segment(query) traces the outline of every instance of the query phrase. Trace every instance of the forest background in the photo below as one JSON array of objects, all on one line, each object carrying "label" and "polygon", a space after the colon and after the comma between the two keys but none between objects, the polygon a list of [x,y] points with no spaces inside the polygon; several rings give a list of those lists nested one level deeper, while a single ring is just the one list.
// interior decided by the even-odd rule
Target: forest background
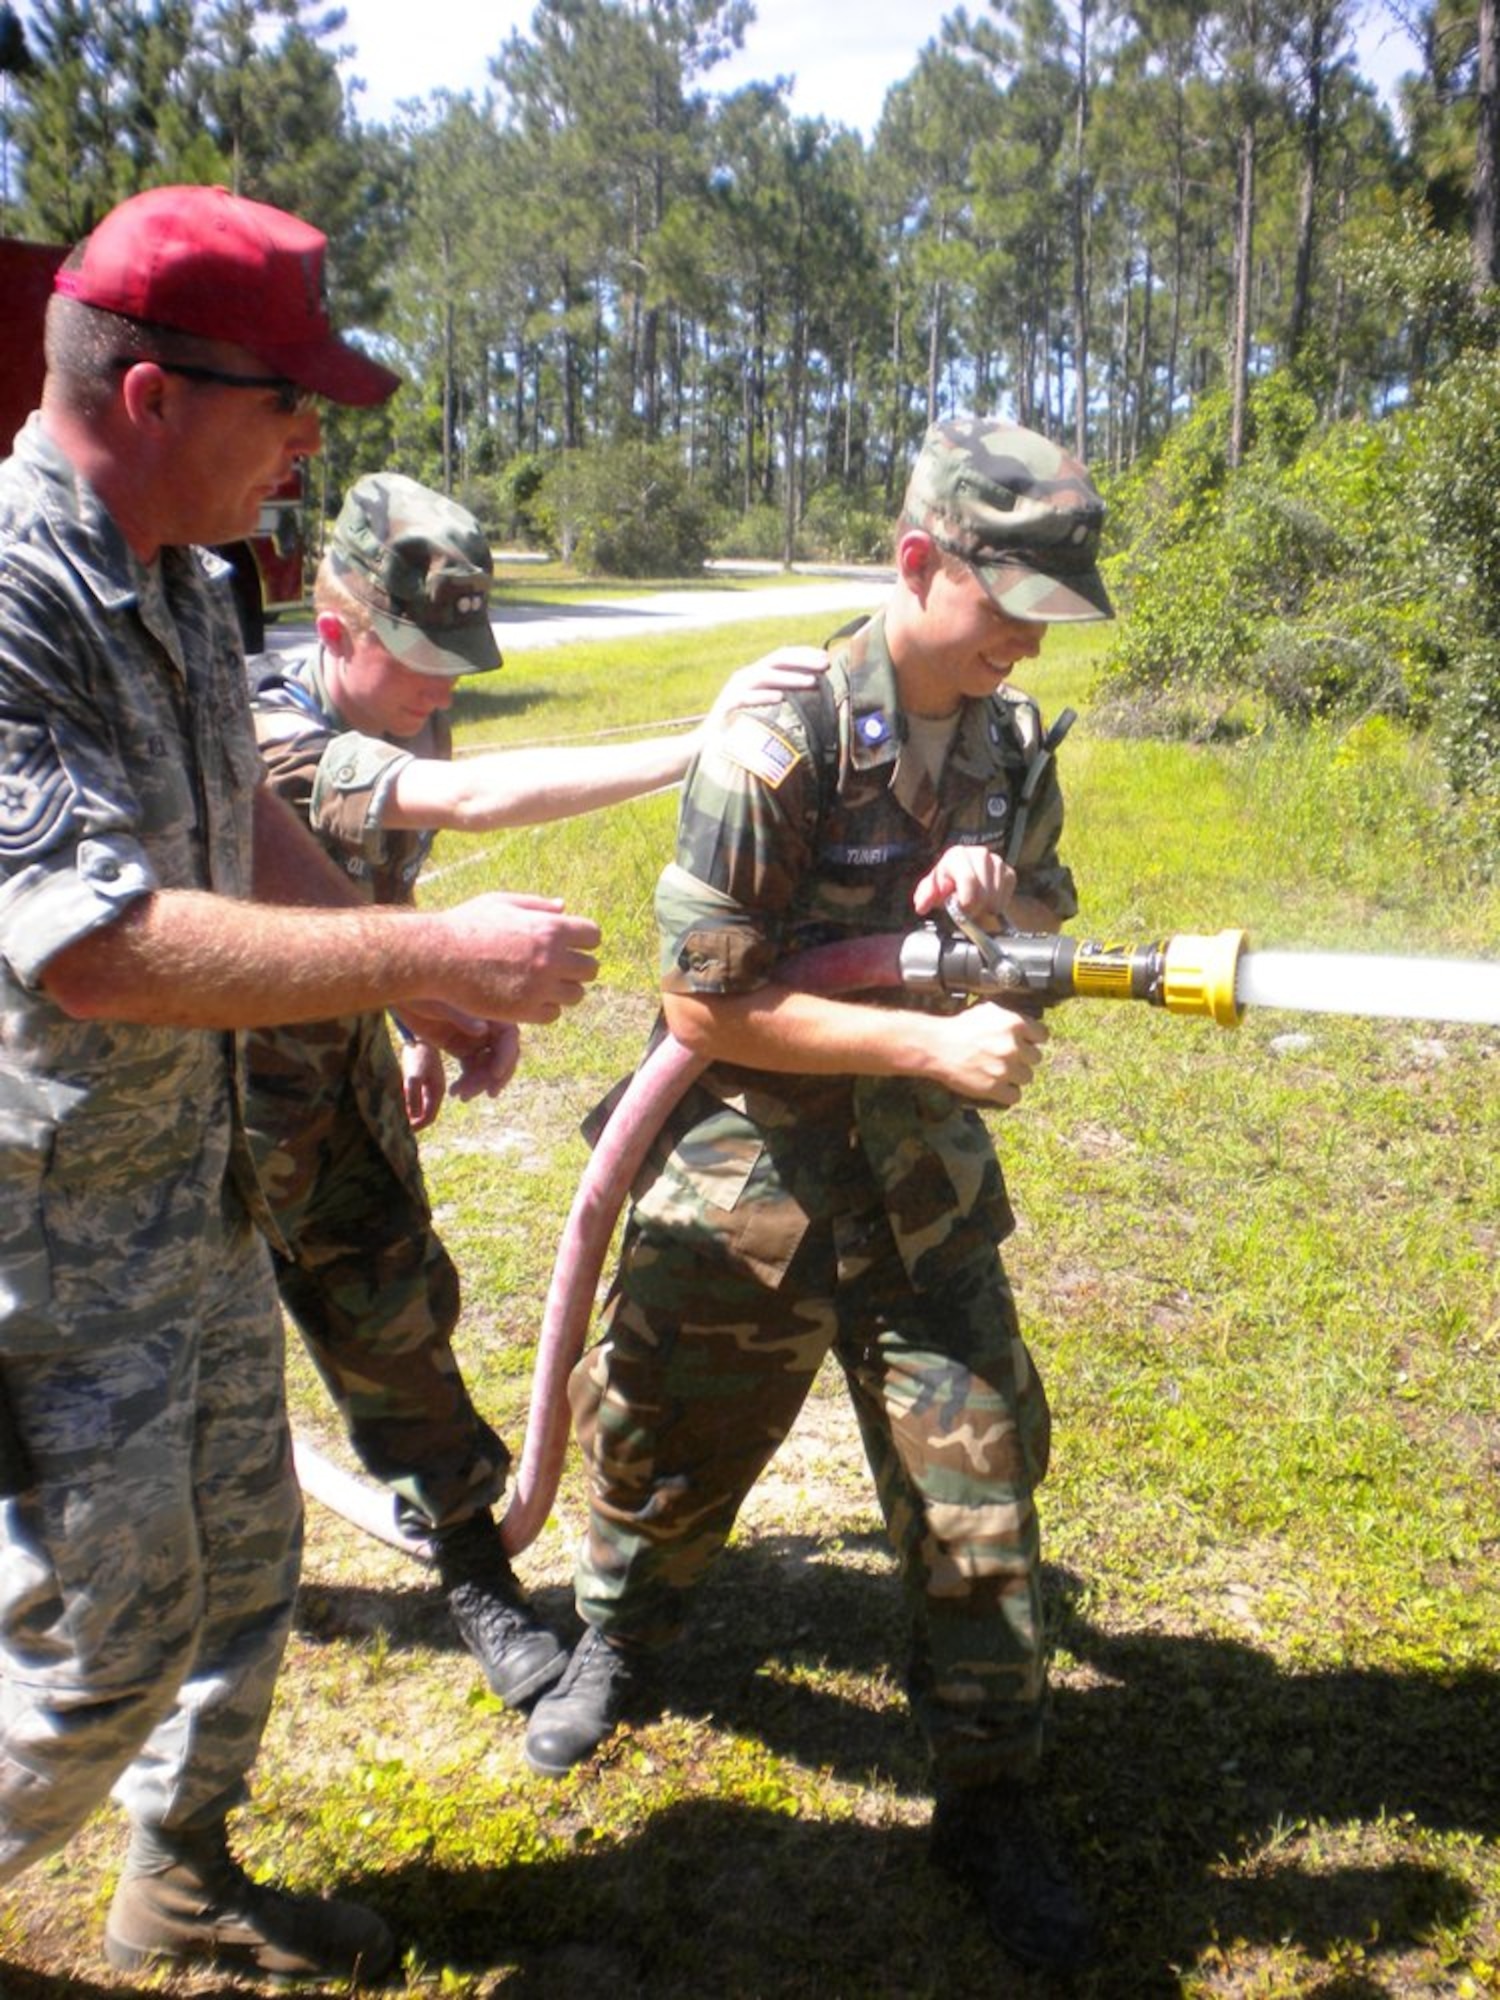
[{"label": "forest background", "polygon": [[[75,241],[123,194],[166,180],[214,181],[308,215],[334,243],[335,312],[401,369],[408,385],[382,413],[331,412],[318,496],[326,517],[357,472],[390,465],[459,494],[500,541],[542,546],[597,573],[682,575],[710,554],[878,561],[921,428],[958,407],[1013,416],[1073,446],[1109,490],[1111,571],[1126,618],[1103,667],[1116,727],[1203,736],[1319,716],[1379,717],[1433,738],[1451,791],[1453,848],[1485,875],[1500,857],[1500,366],[1495,358],[1500,106],[1495,0],[1362,5],[1353,0],[1004,0],[951,14],[890,93],[872,135],[792,112],[785,80],[713,92],[714,71],[755,20],[749,0],[547,0],[493,53],[491,87],[405,101],[389,122],[364,122],[342,72],[349,16],[306,0],[32,0],[25,18],[0,5],[0,229],[53,242]],[[1417,60],[1390,109],[1358,69],[1356,49],[1381,19],[1401,25]]]},{"label": "forest background", "polygon": [[[332,238],[337,313],[401,370],[408,385],[381,413],[331,412],[319,496],[326,517],[353,475],[386,464],[458,493],[498,540],[548,548],[591,571],[686,574],[712,553],[843,560],[881,559],[905,469],[928,420],[955,409],[995,411],[1046,431],[1085,456],[1111,498],[1110,566],[1125,618],[1105,662],[1101,726],[1196,736],[1244,733],[1316,716],[1379,717],[1438,745],[1459,863],[1488,876],[1500,854],[1500,366],[1497,362],[1497,0],[1391,6],[1346,0],[1004,0],[951,14],[890,93],[872,135],[792,111],[784,80],[713,91],[714,71],[755,19],[749,0],[548,0],[494,52],[491,87],[407,100],[388,122],[365,122],[343,76],[348,16],[304,0],[32,0],[25,18],[0,3],[0,228],[44,240],[74,241],[121,196],[162,180],[216,181],[304,213]],[[1358,70],[1356,50],[1380,20],[1401,25],[1417,59],[1390,109]]]}]

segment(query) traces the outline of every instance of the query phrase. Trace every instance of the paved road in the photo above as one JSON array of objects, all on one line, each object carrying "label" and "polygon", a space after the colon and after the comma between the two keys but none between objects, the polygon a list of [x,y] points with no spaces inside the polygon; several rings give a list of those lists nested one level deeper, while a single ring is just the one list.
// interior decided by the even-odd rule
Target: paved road
[{"label": "paved road", "polygon": [[[882,602],[893,576],[889,569],[873,568],[860,572],[817,575],[806,581],[739,590],[682,588],[626,599],[583,600],[556,607],[501,604],[493,623],[502,654],[513,654],[563,643],[636,637],[649,638],[668,633],[785,616],[810,618],[810,634],[823,637],[819,622],[829,613],[847,616],[874,609]],[[268,649],[278,651],[309,644],[313,635],[305,622],[275,624],[268,632]]]},{"label": "paved road", "polygon": [[668,632],[707,628],[758,619],[807,616],[814,624],[830,612],[847,616],[879,606],[889,585],[891,572],[876,570],[855,578],[847,575],[740,590],[674,589],[624,601],[587,601],[563,607],[503,607],[493,624],[503,653],[592,639],[648,638]]}]

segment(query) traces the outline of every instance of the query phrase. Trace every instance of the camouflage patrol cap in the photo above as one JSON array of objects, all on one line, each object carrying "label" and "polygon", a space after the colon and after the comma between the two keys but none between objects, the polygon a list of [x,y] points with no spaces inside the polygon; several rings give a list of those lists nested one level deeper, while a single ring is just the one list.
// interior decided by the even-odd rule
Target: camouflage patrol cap
[{"label": "camouflage patrol cap", "polygon": [[489,616],[489,589],[493,573],[492,551],[476,519],[456,502],[398,473],[374,473],[359,480],[348,492],[332,533],[327,554],[331,573],[346,590],[368,608],[376,637],[404,666],[421,673],[449,677],[496,668],[502,663]]},{"label": "camouflage patrol cap", "polygon": [[941,547],[973,565],[997,606],[1015,618],[1033,622],[1085,621],[1112,617],[1114,612],[1096,564],[1105,507],[1083,464],[1032,430],[993,419],[954,418],[930,427],[910,477],[903,508],[904,523],[927,531]]}]

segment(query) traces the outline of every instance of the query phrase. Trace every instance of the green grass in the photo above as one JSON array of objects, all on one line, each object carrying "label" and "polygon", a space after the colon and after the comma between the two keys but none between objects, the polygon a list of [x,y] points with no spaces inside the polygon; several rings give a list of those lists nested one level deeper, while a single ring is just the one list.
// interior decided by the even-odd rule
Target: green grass
[{"label": "green grass", "polygon": [[[1051,1782],[1106,1931],[1104,1969],[1078,1989],[1105,1999],[1500,1994],[1500,1395],[1500,1037],[1486,1030],[1250,1013],[1236,1030],[1113,1003],[1074,1001],[1052,1012],[1048,1062],[1020,1109],[994,1122],[1021,1223],[1006,1256],[1055,1411],[1054,1462],[1041,1499],[1055,1656]],[[828,1378],[759,1489],[670,1669],[667,1717],[623,1736],[599,1766],[551,1786],[525,1773],[520,1721],[480,1694],[420,1571],[314,1509],[304,1602],[242,1838],[266,1869],[368,1895],[403,1931],[411,1995],[954,1996],[1042,1993],[996,1958],[966,1907],[926,1870],[922,1754],[898,1691],[902,1613],[849,1414]],[[1063,754],[1083,934],[1123,937],[1244,926],[1256,945],[1470,955],[1500,951],[1500,901],[1444,851],[1441,805],[1424,752],[1375,730],[1268,735],[1231,747],[1110,740],[1089,727],[1090,634],[1056,634],[1031,679],[1050,714],[1069,701],[1084,713]],[[467,1283],[464,1367],[480,1403],[517,1443],[553,1244],[585,1155],[576,1121],[637,1055],[653,1011],[652,883],[671,842],[667,796],[534,834],[439,842],[428,893],[442,901],[495,885],[558,892],[605,926],[600,986],[563,1024],[527,1033],[524,1072],[498,1104],[450,1108],[426,1145],[432,1191]],[[654,645],[558,649],[514,664],[462,711],[464,741],[547,741],[701,710],[723,673],[777,636],[761,626]],[[101,1971],[94,1944],[120,1837],[110,1814],[0,1903],[6,2000],[133,1990]],[[570,1464],[553,1522],[520,1564],[545,1611],[565,1626],[582,1499]],[[298,1422],[328,1437],[327,1404],[294,1356]]]}]

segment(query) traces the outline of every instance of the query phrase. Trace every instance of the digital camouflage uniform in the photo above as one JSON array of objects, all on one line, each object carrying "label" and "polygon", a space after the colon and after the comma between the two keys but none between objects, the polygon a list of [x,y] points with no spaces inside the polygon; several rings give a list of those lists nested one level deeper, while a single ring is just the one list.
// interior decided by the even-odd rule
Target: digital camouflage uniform
[{"label": "digital camouflage uniform", "polygon": [[33,421],[0,471],[0,1183],[0,1370],[34,1479],[0,1511],[0,1878],[62,1844],[111,1789],[141,1826],[182,1830],[216,1822],[242,1796],[291,1622],[302,1522],[283,1405],[281,1332],[265,1245],[246,1213],[258,1200],[238,1118],[242,1079],[233,1036],[68,1017],[41,990],[47,961],[158,887],[249,894],[253,795],[260,780],[227,573],[213,559],[174,549],[141,566],[99,501]]},{"label": "digital camouflage uniform", "polygon": [[[259,1167],[286,1249],[274,1259],[280,1294],[349,1427],[356,1451],[371,1474],[395,1489],[401,1520],[412,1534],[460,1520],[500,1498],[510,1453],[471,1403],[451,1346],[460,1307],[459,1276],[434,1227],[416,1141],[405,1111],[400,1067],[383,1014],[374,1013],[259,1032],[250,1037],[249,1125]],[[422,737],[400,745],[346,727],[328,695],[316,652],[259,665],[252,697],[256,733],[269,779],[370,902],[410,903],[432,833],[381,828],[383,798],[400,767],[414,757],[446,759],[452,752],[447,718],[435,713]]]},{"label": "digital camouflage uniform", "polygon": [[[592,1486],[589,1528],[576,1583],[581,1614],[618,1643],[660,1647],[680,1626],[690,1589],[725,1542],[741,1501],[792,1425],[825,1353],[844,1368],[914,1617],[909,1693],[930,1745],[938,1781],[964,1786],[1030,1772],[1038,1751],[1044,1679],[1035,1488],[1046,1470],[1050,1417],[995,1248],[1013,1224],[1000,1170],[981,1115],[938,1085],[905,1078],[784,1075],[717,1064],[669,1119],[637,1181],[601,1342],[576,1368],[570,1392]],[[996,847],[1016,866],[1019,890],[1066,918],[1077,909],[1072,880],[1057,856],[1063,804],[1032,703],[1010,692],[964,703],[938,788],[909,754],[881,616],[843,644],[821,690],[733,717],[688,776],[675,857],[657,891],[666,990],[731,995],[761,986],[785,954],[854,936],[910,930],[914,886],[950,846]],[[1035,772],[1018,846],[1011,846],[1029,773]]]}]

